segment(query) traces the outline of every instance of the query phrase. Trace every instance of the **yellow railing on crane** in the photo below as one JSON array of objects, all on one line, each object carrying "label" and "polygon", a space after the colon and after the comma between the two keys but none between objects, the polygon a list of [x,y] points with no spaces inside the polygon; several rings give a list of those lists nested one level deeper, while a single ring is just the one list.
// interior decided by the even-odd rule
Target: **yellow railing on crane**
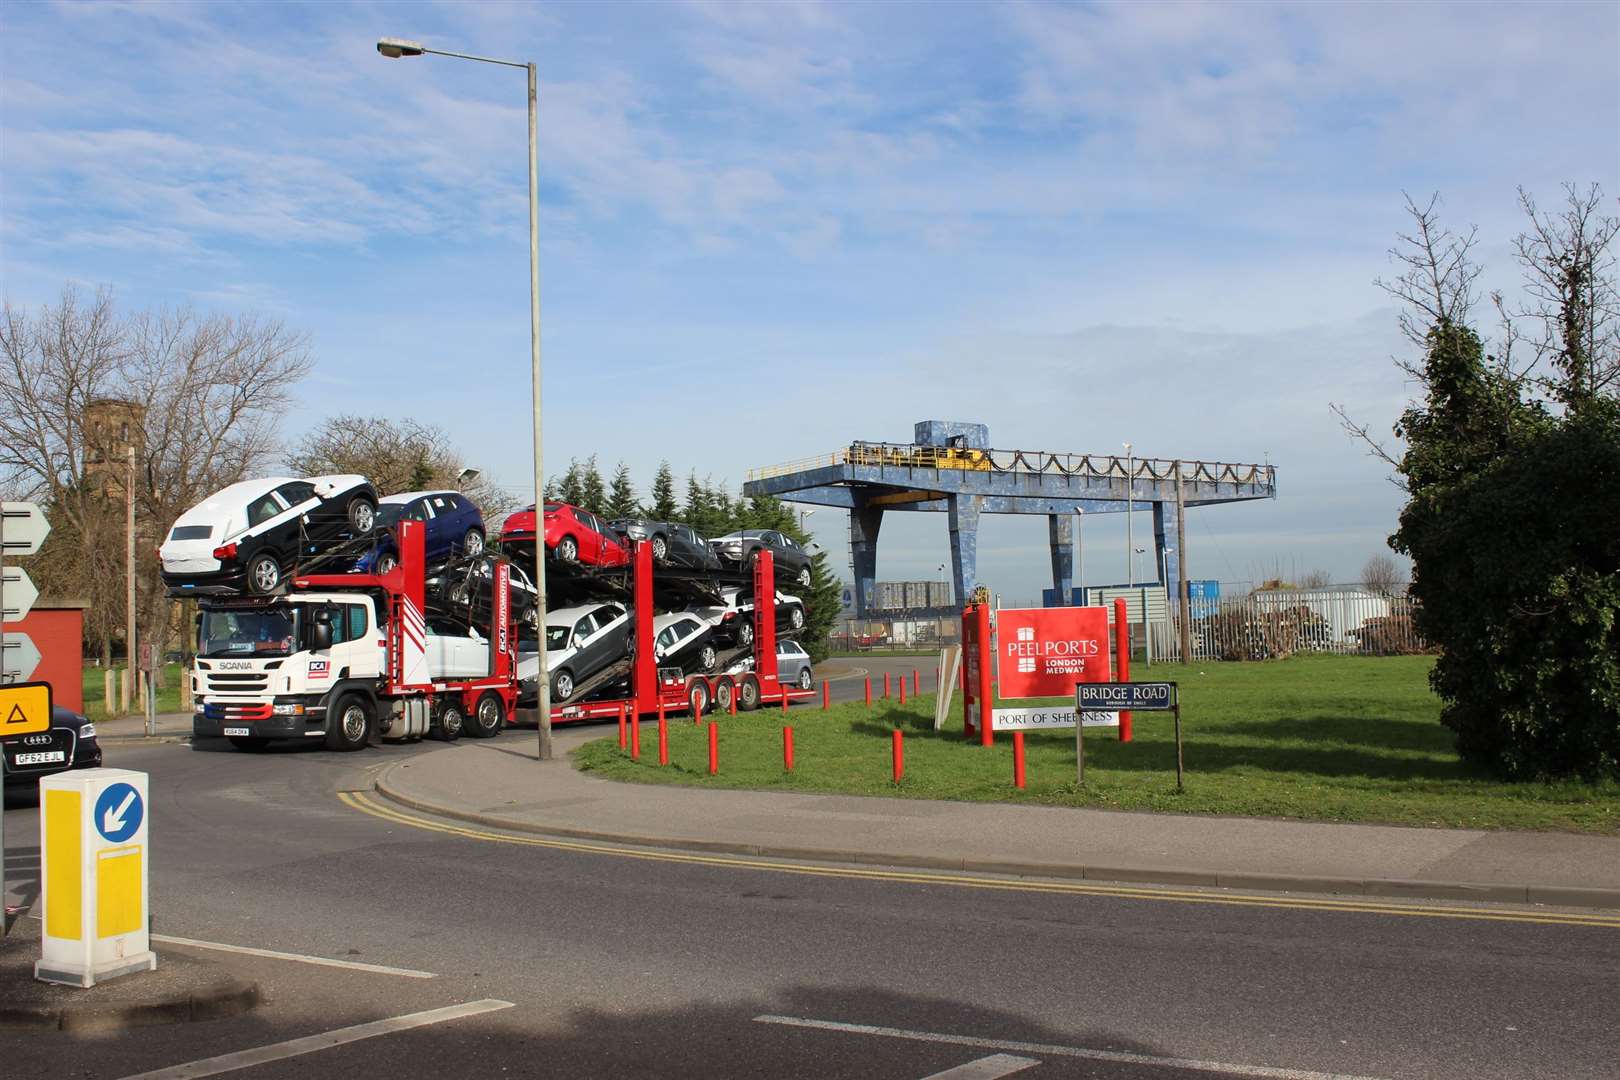
[{"label": "yellow railing on crane", "polygon": [[1062,454],[1043,451],[1005,451],[925,445],[854,442],[848,448],[827,454],[748,471],[745,478],[751,481],[846,464],[860,466],[1044,473],[1124,478],[1128,466],[1136,479],[1170,480],[1178,473],[1185,480],[1235,484],[1275,483],[1274,466],[1218,463],[1198,461]]}]

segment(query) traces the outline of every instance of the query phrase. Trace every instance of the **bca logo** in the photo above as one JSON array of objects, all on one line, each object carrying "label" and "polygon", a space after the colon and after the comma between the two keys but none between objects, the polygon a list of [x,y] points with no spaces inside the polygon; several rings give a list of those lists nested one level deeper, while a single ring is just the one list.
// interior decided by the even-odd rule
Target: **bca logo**
[{"label": "bca logo", "polygon": [[311,659],[309,663],[308,673],[310,678],[315,679],[323,679],[329,677],[329,661],[322,659]]}]

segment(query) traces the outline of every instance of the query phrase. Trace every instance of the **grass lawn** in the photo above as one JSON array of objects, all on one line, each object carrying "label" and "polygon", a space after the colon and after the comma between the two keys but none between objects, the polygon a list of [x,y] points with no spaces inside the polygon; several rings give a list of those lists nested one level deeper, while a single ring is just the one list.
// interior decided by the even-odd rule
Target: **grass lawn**
[{"label": "grass lawn", "polygon": [[[86,664],[83,674],[83,691],[86,716],[93,721],[103,721],[111,718],[105,707],[105,695],[104,676],[107,669]],[[165,687],[156,693],[156,710],[158,714],[180,712],[180,689],[181,665],[172,662],[165,667]],[[142,715],[143,705],[138,700],[134,700],[134,690],[132,686],[132,714]],[[114,667],[114,693],[116,705],[118,691],[118,668]]]},{"label": "grass lawn", "polygon": [[[1120,743],[1112,728],[1086,729],[1087,782],[1083,790],[1075,784],[1073,731],[1026,733],[1028,788],[1013,788],[1011,736],[1003,732],[989,750],[962,740],[959,695],[944,732],[932,731],[934,696],[928,693],[902,707],[896,701],[794,708],[788,713],[795,731],[796,772],[782,771],[781,712],[773,710],[720,718],[720,775],[709,777],[704,730],[683,717],[670,720],[671,767],[657,766],[657,744],[648,727],[639,763],[618,750],[614,734],[576,750],[577,766],[615,780],[730,787],[1437,826],[1620,832],[1620,784],[1505,784],[1474,774],[1459,763],[1426,682],[1431,657],[1316,657],[1250,664],[1157,665],[1139,674],[1181,683],[1186,792],[1175,791],[1173,723],[1169,713],[1135,714],[1133,743]],[[890,781],[890,732],[897,727],[905,732],[906,775],[899,786]]]}]

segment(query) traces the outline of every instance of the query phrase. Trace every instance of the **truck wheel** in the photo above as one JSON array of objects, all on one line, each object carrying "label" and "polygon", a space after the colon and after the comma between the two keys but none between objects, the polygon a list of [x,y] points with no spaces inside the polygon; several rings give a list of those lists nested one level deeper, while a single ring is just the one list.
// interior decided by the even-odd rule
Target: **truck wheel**
[{"label": "truck wheel", "polygon": [[366,698],[359,694],[350,693],[343,696],[328,714],[325,742],[327,748],[334,751],[349,752],[361,749],[365,746],[374,720],[372,706]]},{"label": "truck wheel", "polygon": [[566,669],[562,669],[554,675],[552,687],[552,700],[554,704],[566,701],[574,692],[574,680],[571,672]]},{"label": "truck wheel", "polygon": [[447,743],[457,741],[464,732],[465,726],[465,719],[460,705],[456,703],[447,703],[441,709],[430,730],[431,737]]},{"label": "truck wheel", "polygon": [[761,696],[760,686],[757,678],[753,674],[744,675],[737,688],[737,706],[739,711],[746,712],[753,711],[759,707]]},{"label": "truck wheel", "polygon": [[229,741],[237,749],[250,752],[260,752],[267,748],[270,740],[264,737],[254,736],[230,736]]},{"label": "truck wheel", "polygon": [[710,701],[710,692],[707,682],[699,678],[694,678],[687,684],[687,696],[690,715],[695,719],[704,715],[708,712]]},{"label": "truck wheel", "polygon": [[714,712],[721,714],[729,714],[736,691],[735,684],[729,676],[723,676],[716,680],[714,687]]},{"label": "truck wheel", "polygon": [[267,594],[275,591],[281,583],[281,568],[275,552],[263,551],[254,556],[249,562],[246,571],[246,576],[250,591],[260,594]]},{"label": "truck wheel", "polygon": [[376,507],[368,498],[358,497],[351,500],[347,508],[347,519],[355,535],[362,536],[370,533],[375,523]]},{"label": "truck wheel", "polygon": [[466,733],[475,738],[492,738],[499,734],[505,726],[505,708],[498,694],[486,692],[478,701],[471,723],[467,726]]}]

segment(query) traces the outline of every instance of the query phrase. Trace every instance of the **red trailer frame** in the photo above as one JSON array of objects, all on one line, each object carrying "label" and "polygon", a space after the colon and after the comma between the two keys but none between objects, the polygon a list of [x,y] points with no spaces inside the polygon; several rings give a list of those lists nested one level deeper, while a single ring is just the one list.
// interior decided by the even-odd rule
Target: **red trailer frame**
[{"label": "red trailer frame", "polygon": [[[726,673],[681,676],[656,667],[653,644],[653,598],[654,568],[651,542],[636,541],[633,553],[633,635],[628,696],[552,706],[552,723],[616,718],[622,709],[632,717],[653,715],[662,707],[665,716],[685,713],[700,717],[716,701],[736,700],[744,712],[762,705],[813,697],[816,690],[780,684],[776,652],[776,609],[773,558],[768,549],[760,552],[754,564],[754,670],[733,675]],[[525,718],[538,715],[538,709],[525,709]],[[744,685],[752,683],[752,692],[744,694]]]}]

